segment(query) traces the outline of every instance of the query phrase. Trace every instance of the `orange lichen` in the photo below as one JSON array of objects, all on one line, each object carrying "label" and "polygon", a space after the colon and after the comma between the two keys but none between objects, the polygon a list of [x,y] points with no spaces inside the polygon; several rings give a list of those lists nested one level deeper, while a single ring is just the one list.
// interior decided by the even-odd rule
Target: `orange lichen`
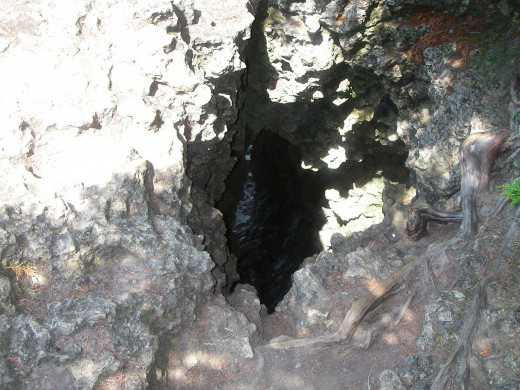
[{"label": "orange lichen", "polygon": [[11,355],[6,358],[11,362],[15,363],[19,363],[20,361],[20,357],[15,355]]},{"label": "orange lichen", "polygon": [[379,281],[377,279],[373,278],[369,280],[367,280],[363,283],[368,290],[370,291],[378,285]]},{"label": "orange lichen", "polygon": [[484,357],[489,357],[490,355],[490,347],[491,347],[489,343],[488,342],[484,342],[483,344],[483,348],[484,348],[482,352],[480,352],[480,356],[481,355]]}]

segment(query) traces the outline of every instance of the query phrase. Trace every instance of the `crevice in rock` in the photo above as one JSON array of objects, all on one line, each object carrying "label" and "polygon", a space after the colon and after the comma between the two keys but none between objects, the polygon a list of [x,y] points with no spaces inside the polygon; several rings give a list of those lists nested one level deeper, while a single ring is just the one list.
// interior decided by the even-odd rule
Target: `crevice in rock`
[{"label": "crevice in rock", "polygon": [[[230,227],[229,238],[238,244],[239,251],[234,254],[238,257],[237,270],[241,278],[240,282],[253,285],[257,290],[261,300],[271,312],[290,287],[290,277],[304,259],[322,250],[318,232],[326,221],[321,209],[324,199],[319,175],[301,168],[301,155],[297,148],[286,140],[271,132],[265,131],[259,134],[250,149],[251,166],[243,190],[244,195],[237,207],[235,225]],[[238,245],[232,245],[235,251]]]},{"label": "crevice in rock", "polygon": [[[383,187],[387,181],[408,183],[409,178],[405,163],[408,153],[405,145],[394,132],[398,110],[380,79],[369,70],[355,68],[344,62],[332,66],[329,70],[322,73],[317,92],[321,93],[321,99],[311,92],[308,98],[286,103],[279,103],[270,98],[269,91],[275,89],[280,75],[269,61],[265,31],[268,18],[273,18],[264,2],[258,13],[246,52],[247,71],[243,78],[239,119],[234,126],[234,138],[231,146],[236,163],[226,182],[226,190],[215,206],[222,212],[227,229],[229,253],[238,259],[236,267],[240,278],[236,283],[246,283],[255,286],[262,303],[272,312],[291,286],[291,277],[305,259],[330,246],[330,238],[323,233],[324,225],[331,222],[341,226],[350,219],[331,209],[330,202],[347,200],[350,191],[364,186],[375,180]],[[330,199],[326,197],[326,190],[335,190],[339,199]],[[291,65],[282,61],[281,72],[291,72]],[[344,153],[344,158],[333,159],[333,154],[336,150]],[[380,210],[383,202],[373,201],[367,203]],[[353,216],[351,220],[364,219],[364,214]]]},{"label": "crevice in rock", "polygon": [[[405,145],[395,133],[397,109],[381,79],[370,70],[355,68],[343,61],[316,75],[319,81],[304,98],[291,102],[279,102],[270,98],[269,91],[275,89],[281,75],[269,61],[265,29],[267,18],[271,17],[264,1],[259,9],[243,59],[247,65],[239,92],[222,91],[226,95],[236,95],[237,117],[224,117],[219,112],[228,112],[229,101],[218,94],[230,84],[223,80],[215,80],[215,88],[212,92],[220,120],[215,127],[222,128],[226,123],[228,130],[219,142],[196,140],[187,144],[187,173],[192,183],[191,201],[194,207],[188,221],[195,234],[204,235],[204,245],[216,265],[213,274],[216,280],[215,291],[227,293],[238,283],[251,284],[256,288],[261,301],[272,312],[291,286],[291,276],[305,259],[330,246],[330,232],[349,221],[360,220],[368,226],[377,220],[362,214],[352,216],[335,208],[359,208],[345,203],[351,191],[375,183],[381,192],[387,181],[408,183],[408,172],[404,165],[408,154]],[[355,195],[366,200],[366,206],[381,211],[383,203],[381,196],[363,189]],[[280,71],[291,72],[291,64],[287,64]],[[330,206],[334,202],[340,206]]]},{"label": "crevice in rock", "polygon": [[[218,206],[224,215],[228,230],[227,234],[230,251],[238,258],[237,269],[241,283],[251,284],[257,289],[260,300],[272,312],[291,286],[291,277],[305,259],[327,248],[331,243],[324,242],[320,233],[328,219],[324,212],[329,206],[325,194],[327,189],[334,189],[346,199],[351,189],[362,187],[373,180],[379,178],[397,182],[406,182],[408,177],[404,164],[407,156],[402,145],[402,153],[397,152],[395,147],[374,146],[372,153],[363,154],[360,162],[349,160],[336,169],[325,168],[315,171],[302,168],[301,148],[272,132],[262,131],[250,145],[247,152],[239,162],[226,182],[227,190]],[[229,207],[229,199],[240,199],[234,208]],[[338,223],[345,223],[339,214],[334,216]]]}]

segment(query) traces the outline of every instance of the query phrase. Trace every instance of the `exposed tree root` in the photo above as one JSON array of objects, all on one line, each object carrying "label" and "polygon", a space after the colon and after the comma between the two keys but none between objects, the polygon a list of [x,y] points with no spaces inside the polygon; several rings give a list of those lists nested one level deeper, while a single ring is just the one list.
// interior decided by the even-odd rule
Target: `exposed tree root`
[{"label": "exposed tree root", "polygon": [[[516,160],[520,154],[520,148],[518,148],[501,164],[494,169],[494,171],[499,171],[503,169]],[[505,149],[503,152],[504,153],[506,153]],[[500,153],[502,153],[502,151],[501,149]],[[510,139],[506,140],[509,141],[509,140]]]},{"label": "exposed tree root", "polygon": [[428,207],[412,207],[409,212],[406,224],[406,229],[407,233],[412,239],[417,240],[427,234],[427,226],[430,221],[443,223],[452,222],[462,222],[462,212],[444,212]]},{"label": "exposed tree root", "polygon": [[335,343],[342,342],[348,343],[351,339],[358,326],[367,313],[376,307],[390,295],[393,291],[409,281],[412,277],[414,272],[420,264],[420,258],[417,258],[399,269],[379,283],[369,294],[357,300],[348,311],[337,331],[329,335],[306,339],[275,340],[268,343],[263,347],[277,349],[287,349],[292,348],[322,346]]},{"label": "exposed tree root", "polygon": [[492,266],[490,271],[480,282],[477,286],[472,306],[461,335],[457,346],[450,356],[448,360],[439,372],[432,385],[430,390],[443,390],[449,380],[454,378],[453,371],[458,360],[460,362],[458,374],[465,389],[470,388],[471,376],[471,368],[478,373],[482,374],[482,370],[479,363],[474,356],[471,345],[475,330],[478,325],[480,318],[480,314],[486,303],[487,289],[488,284],[496,275],[503,262],[505,255],[511,248],[518,236],[519,230],[518,224],[515,222],[510,228],[506,237],[505,242],[498,257]]},{"label": "exposed tree root", "polygon": [[400,322],[416,293],[410,293],[406,301],[403,306],[399,309],[390,314],[386,314],[382,315],[380,319],[369,327],[358,339],[355,344],[360,348],[365,348],[365,349],[369,347],[375,334],[389,325],[393,322],[396,326]]},{"label": "exposed tree root", "polygon": [[[407,231],[410,236],[417,239],[424,235],[429,221],[444,222],[461,222],[459,233],[452,239],[443,243],[430,245],[425,254],[402,267],[379,283],[369,294],[357,300],[348,311],[337,331],[329,335],[305,339],[277,339],[255,349],[263,360],[262,352],[268,349],[280,349],[320,347],[338,343],[343,343],[348,353],[360,348],[368,348],[376,332],[389,324],[394,317],[397,324],[415,294],[410,295],[399,312],[384,315],[352,341],[353,336],[365,316],[383,302],[394,292],[406,284],[411,284],[418,268],[424,264],[428,272],[428,261],[477,231],[478,218],[475,199],[478,193],[488,187],[490,172],[503,137],[493,133],[482,133],[469,136],[463,143],[460,150],[460,156],[462,176],[461,190],[462,202],[462,212],[444,212],[425,207],[416,207],[411,209],[407,223]],[[454,363],[461,361],[459,373],[466,389],[470,382],[470,368],[473,373],[483,372],[478,361],[473,354],[471,343],[475,328],[479,321],[482,308],[486,302],[486,288],[488,283],[495,274],[510,243],[514,241],[511,236],[518,233],[518,228],[515,224],[510,230],[499,259],[495,262],[491,271],[479,284],[476,291],[473,305],[461,336],[459,344],[436,377],[431,389],[436,390],[444,389],[449,378],[453,378]]]},{"label": "exposed tree root", "polygon": [[378,305],[395,289],[408,282],[419,264],[420,257],[402,267],[386,278],[381,282],[366,296],[356,301],[349,310],[342,323],[336,332],[331,335],[331,341],[338,341],[342,340],[349,341],[361,321],[369,311],[374,309]]},{"label": "exposed tree root", "polygon": [[[462,238],[474,233],[478,222],[475,201],[476,192],[488,187],[490,169],[495,159],[502,137],[493,133],[480,133],[469,136],[463,143],[460,150],[460,155],[462,175],[462,187],[463,211],[454,213],[438,211],[430,208],[412,208],[407,224],[409,235],[419,235],[424,232],[429,221],[449,222],[462,221],[459,233],[455,241],[447,243],[431,251],[439,253]],[[350,342],[353,335],[363,318],[389,296],[391,292],[411,280],[411,276],[419,265],[422,258],[418,258],[404,266],[382,281],[367,295],[357,300],[348,311],[337,331],[330,335],[306,339],[274,340],[265,345],[264,348],[284,349],[319,346],[340,342]],[[432,255],[427,253],[424,258],[428,262]]]},{"label": "exposed tree root", "polygon": [[461,191],[463,218],[459,233],[460,236],[465,237],[474,234],[477,230],[478,219],[475,199],[478,193],[483,190],[488,188],[490,171],[497,155],[498,149],[502,141],[502,136],[494,133],[479,133],[468,136],[463,143],[460,152],[460,159],[462,180],[461,185]]},{"label": "exposed tree root", "polygon": [[480,313],[486,302],[486,287],[489,279],[487,277],[478,284],[473,304],[459,341],[458,345],[452,353],[448,361],[439,372],[431,386],[431,390],[443,390],[449,379],[454,379],[453,371],[455,364],[460,356],[461,364],[458,373],[462,375],[465,388],[468,388],[469,372],[469,361],[472,356],[471,342],[475,327],[480,319]]},{"label": "exposed tree root", "polygon": [[462,179],[461,186],[462,212],[446,212],[427,207],[414,207],[410,209],[407,221],[407,234],[414,239],[417,240],[426,234],[428,223],[432,221],[445,223],[452,222],[461,222],[459,235],[464,238],[473,234],[477,231],[478,218],[475,198],[480,191],[488,188],[490,172],[502,141],[502,135],[490,133],[479,133],[468,136],[461,146],[459,153]]}]

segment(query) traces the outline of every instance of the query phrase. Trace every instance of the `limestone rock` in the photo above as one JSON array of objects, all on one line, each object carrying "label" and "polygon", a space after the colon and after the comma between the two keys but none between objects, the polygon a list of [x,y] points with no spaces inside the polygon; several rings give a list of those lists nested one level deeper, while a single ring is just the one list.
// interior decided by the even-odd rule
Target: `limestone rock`
[{"label": "limestone rock", "polygon": [[52,331],[61,336],[70,336],[83,326],[94,327],[104,322],[110,316],[115,316],[115,312],[116,304],[100,296],[93,295],[89,295],[85,298],[73,301],[68,299],[61,301],[53,302],[48,305],[49,314],[44,323]]},{"label": "limestone rock", "polygon": [[[197,319],[178,336],[172,340],[172,347],[168,352],[168,372],[175,373],[168,377],[167,387],[183,388],[187,385],[191,386],[196,377],[198,384],[206,388],[216,388],[229,381],[225,379],[230,377],[232,373],[239,371],[253,362],[253,351],[250,340],[258,337],[256,327],[248,321],[244,314],[238,312],[226,303],[221,295],[200,306]],[[204,375],[196,375],[201,369]],[[226,374],[224,379],[222,373]]]},{"label": "limestone rock", "polygon": [[252,286],[239,284],[235,288],[233,294],[227,297],[227,301],[238,311],[245,315],[249,321],[257,327],[258,334],[262,334],[263,328],[261,317],[261,314],[265,314],[268,310],[264,306],[260,304],[260,300],[258,298],[256,290]]},{"label": "limestone rock", "polygon": [[[323,207],[328,218],[326,241],[330,241],[334,253],[324,252],[294,275],[294,286],[278,310],[289,317],[298,333],[325,333],[336,328],[349,305],[367,292],[370,285],[402,265],[402,254],[393,249],[371,250],[391,242],[390,229],[397,229],[406,208],[392,203],[405,191],[385,192],[377,182],[377,194],[336,185],[354,171],[363,171],[363,178],[389,175],[394,161],[384,156],[397,155],[410,171],[400,186],[416,186],[418,195],[432,203],[455,205],[460,182],[457,148],[468,133],[518,128],[503,106],[509,100],[506,79],[513,69],[490,72],[482,65],[461,66],[457,46],[448,41],[423,50],[424,65],[416,63],[409,52],[430,29],[410,22],[410,14],[417,4],[406,0],[372,1],[208,0],[87,2],[82,0],[21,2],[9,0],[0,4],[0,105],[2,109],[0,140],[0,266],[34,267],[16,279],[0,275],[0,387],[34,389],[107,387],[114,383],[131,390],[148,388],[168,363],[176,380],[185,380],[191,369],[205,364],[213,374],[253,358],[252,346],[258,339],[260,301],[244,287],[231,299],[244,315],[231,308],[218,293],[234,278],[223,224],[224,216],[214,208],[226,188],[225,180],[251,139],[263,130],[277,134],[295,146],[303,178],[318,176],[330,195]],[[427,307],[419,351],[424,355],[455,342],[468,301],[452,288],[439,291]],[[489,349],[513,350],[516,345],[517,305],[502,285],[491,284],[490,306],[472,348],[479,351],[497,333],[505,340]],[[363,201],[366,215],[373,204],[387,213],[387,223],[347,236],[332,233],[345,221],[360,218]],[[518,371],[518,357],[513,353],[485,361],[485,369],[503,375]],[[460,17],[468,10],[467,0],[420,1]],[[426,386],[433,363],[424,364],[426,373],[418,373],[423,356],[408,361],[413,377]],[[488,18],[515,17],[511,0],[487,9]],[[375,211],[361,228],[381,220]],[[351,204],[332,191],[350,193]],[[381,382],[396,378],[387,371]],[[260,6],[262,16],[254,24],[255,14]],[[435,356],[432,361],[439,366],[442,356]],[[372,159],[381,163],[365,169]],[[204,300],[215,291],[218,298]],[[496,386],[510,386],[505,379]]]},{"label": "limestone rock", "polygon": [[[30,366],[36,366],[40,361],[48,355],[50,351],[51,336],[50,331],[29,315],[20,315],[15,317],[12,323],[11,328],[9,351],[12,355],[18,357],[20,363]],[[9,340],[9,336],[5,335],[2,339]]]},{"label": "limestone rock", "polygon": [[291,289],[276,309],[276,313],[284,314],[290,318],[296,334],[300,335],[328,333],[339,325],[343,317],[338,317],[338,311],[344,316],[348,305],[353,303],[357,298],[366,294],[369,284],[387,276],[401,266],[402,262],[397,255],[387,255],[388,261],[376,255],[366,248],[359,248],[351,253],[349,246],[333,253],[329,252],[321,252],[317,257],[313,265],[307,265],[293,274],[293,284]]},{"label": "limestone rock", "polygon": [[298,334],[305,334],[311,331],[316,331],[317,328],[322,328],[326,321],[330,311],[330,307],[329,302],[332,296],[325,287],[321,276],[316,273],[310,265],[293,273],[293,285],[290,291],[277,308],[277,311],[284,310],[286,305],[290,308],[290,314],[294,322]]},{"label": "limestone rock", "polygon": [[406,388],[402,383],[399,378],[399,377],[394,371],[390,370],[385,370],[379,375],[380,387],[381,390],[405,390]]},{"label": "limestone rock", "polygon": [[467,309],[465,296],[461,293],[457,291],[446,291],[438,294],[431,303],[426,306],[425,313],[425,321],[423,331],[420,337],[417,341],[417,346],[421,351],[445,348],[449,350],[457,341],[454,335],[460,334],[463,315]]},{"label": "limestone rock", "polygon": [[346,198],[341,197],[339,191],[333,189],[325,191],[325,196],[328,201],[330,207],[334,213],[341,222],[341,231],[349,232],[362,231],[366,229],[370,226],[382,222],[383,218],[382,205],[382,196],[384,185],[382,178],[376,178],[361,187],[357,187],[349,191]]},{"label": "limestone rock", "polygon": [[266,34],[268,59],[277,76],[272,80],[273,88],[267,91],[272,102],[284,103],[290,103],[302,98],[312,96],[320,84],[320,80],[316,77],[309,76],[313,73],[324,72],[343,60],[341,50],[335,43],[328,31],[320,28],[312,34],[309,34],[307,26],[299,15],[286,14],[275,8],[270,8],[263,28]]},{"label": "limestone rock", "polygon": [[0,276],[0,301],[2,302],[6,302],[9,298],[9,297],[11,290],[11,286],[10,282],[8,278],[4,276]]},{"label": "limestone rock", "polygon": [[[26,389],[63,388],[89,389],[114,378],[124,365],[126,389],[145,389],[148,384],[147,374],[158,350],[157,336],[163,332],[178,333],[182,323],[191,320],[201,296],[213,290],[212,261],[202,244],[204,238],[187,226],[192,182],[187,178],[186,157],[190,153],[192,169],[203,163],[209,147],[220,142],[227,130],[226,123],[236,121],[238,84],[245,65],[240,56],[248,39],[257,1],[229,1],[217,3],[199,0],[92,3],[76,0],[65,5],[50,1],[27,4],[9,0],[1,4],[0,41],[1,90],[2,118],[0,169],[4,184],[0,190],[0,241],[3,265],[33,267],[39,283],[22,275],[19,281],[1,278],[0,301],[22,294],[24,289],[39,289],[48,306],[28,296],[26,314],[3,320],[11,325],[2,330],[1,356],[19,356],[21,366],[0,364],[2,386],[13,383]],[[187,150],[191,144],[204,143],[203,148]],[[215,195],[224,186],[217,182]],[[98,345],[86,342],[93,337]]]}]

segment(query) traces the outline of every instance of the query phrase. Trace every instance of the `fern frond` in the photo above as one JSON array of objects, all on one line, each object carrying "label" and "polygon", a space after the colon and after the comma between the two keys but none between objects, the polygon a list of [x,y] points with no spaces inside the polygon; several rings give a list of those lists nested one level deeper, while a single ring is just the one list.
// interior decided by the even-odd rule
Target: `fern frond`
[{"label": "fern frond", "polygon": [[501,194],[506,196],[511,202],[511,207],[515,206],[519,201],[520,203],[520,179],[517,179],[512,182],[508,182],[503,185],[498,187],[502,190]]}]

